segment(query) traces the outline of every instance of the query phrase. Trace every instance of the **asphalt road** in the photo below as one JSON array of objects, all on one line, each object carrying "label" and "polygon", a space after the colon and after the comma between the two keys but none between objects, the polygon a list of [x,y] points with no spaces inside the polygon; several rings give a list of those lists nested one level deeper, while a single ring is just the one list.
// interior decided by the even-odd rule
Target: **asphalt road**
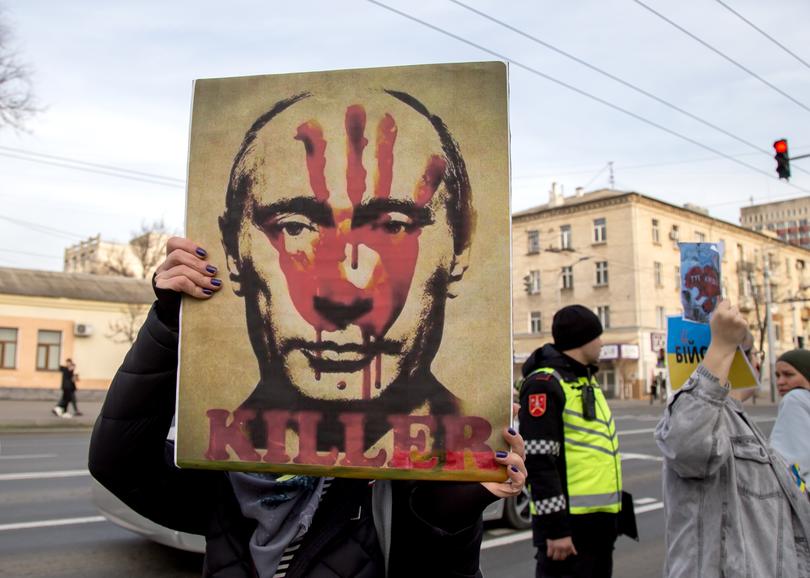
[{"label": "asphalt road", "polygon": [[[0,434],[0,577],[50,577],[105,578],[115,575],[132,576],[191,577],[200,575],[201,557],[158,545],[116,526],[102,518],[92,504],[90,494],[90,478],[86,471],[88,432],[52,433]],[[623,458],[624,486],[634,495],[641,542],[620,538],[615,553],[614,575],[630,578],[648,578],[661,575],[664,547],[660,477],[661,459],[651,433],[662,411],[661,406],[621,408],[615,412]],[[488,578],[526,578],[534,575],[533,549],[529,531],[518,532],[493,524],[488,524],[482,556],[482,569]],[[776,410],[774,406],[749,407],[749,412],[767,434],[770,430]]]}]

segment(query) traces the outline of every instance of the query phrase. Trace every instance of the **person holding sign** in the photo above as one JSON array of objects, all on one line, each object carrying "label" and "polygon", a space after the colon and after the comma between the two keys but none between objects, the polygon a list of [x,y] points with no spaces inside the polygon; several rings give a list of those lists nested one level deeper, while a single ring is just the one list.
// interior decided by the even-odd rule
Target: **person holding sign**
[{"label": "person holding sign", "polygon": [[208,253],[190,240],[175,237],[168,240],[166,258],[152,279],[157,301],[111,385],[91,439],[88,465],[92,475],[137,512],[169,528],[207,536],[204,576],[236,578],[303,577],[411,577],[423,574],[447,577],[480,577],[479,552],[483,532],[481,513],[495,499],[520,494],[525,480],[522,438],[510,427],[502,432],[512,451],[495,453],[494,461],[506,467],[507,481],[481,483],[412,481],[382,481],[181,469],[172,464],[173,444],[166,441],[175,409],[180,294],[206,302],[216,295],[221,286],[216,276],[218,268],[206,259]]},{"label": "person holding sign", "polygon": [[771,434],[771,444],[789,463],[797,465],[798,472],[805,481],[810,477],[810,351],[799,349],[782,353],[776,363],[777,386],[782,399],[779,406],[778,416]]},{"label": "person holding sign", "polygon": [[704,358],[686,382],[671,398],[654,435],[664,457],[663,475],[667,552],[664,575],[670,578],[688,577],[717,578],[724,576],[779,576],[794,578],[810,576],[810,552],[807,540],[810,535],[810,502],[803,486],[797,484],[790,468],[778,454],[769,448],[764,436],[745,413],[740,402],[729,395],[728,375],[735,355],[747,332],[747,321],[726,299],[719,302],[710,322],[711,340]]}]

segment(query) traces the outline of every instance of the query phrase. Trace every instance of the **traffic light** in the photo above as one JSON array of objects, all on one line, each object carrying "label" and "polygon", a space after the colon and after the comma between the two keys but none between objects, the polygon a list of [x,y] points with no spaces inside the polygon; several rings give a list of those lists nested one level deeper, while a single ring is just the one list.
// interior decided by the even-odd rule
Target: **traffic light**
[{"label": "traffic light", "polygon": [[525,292],[528,294],[531,294],[533,289],[532,284],[532,279],[530,274],[526,274],[523,278]]},{"label": "traffic light", "polygon": [[790,180],[789,179],[791,175],[790,168],[790,159],[788,149],[788,143],[786,139],[781,139],[774,142],[773,146],[776,153],[774,158],[777,160],[777,172],[780,179]]}]

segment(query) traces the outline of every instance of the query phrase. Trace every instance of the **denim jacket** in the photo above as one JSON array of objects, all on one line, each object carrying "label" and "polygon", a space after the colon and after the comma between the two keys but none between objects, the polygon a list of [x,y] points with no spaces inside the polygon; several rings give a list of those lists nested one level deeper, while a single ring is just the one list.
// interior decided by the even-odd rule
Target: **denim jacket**
[{"label": "denim jacket", "polygon": [[810,552],[807,539],[810,534],[810,500],[807,493],[802,493],[782,458],[769,448],[763,435],[715,376],[701,365],[670,401],[655,434],[656,441],[664,456],[663,484],[666,519],[667,558],[664,570],[664,577],[715,578],[725,577],[756,578],[805,578],[810,576]]}]

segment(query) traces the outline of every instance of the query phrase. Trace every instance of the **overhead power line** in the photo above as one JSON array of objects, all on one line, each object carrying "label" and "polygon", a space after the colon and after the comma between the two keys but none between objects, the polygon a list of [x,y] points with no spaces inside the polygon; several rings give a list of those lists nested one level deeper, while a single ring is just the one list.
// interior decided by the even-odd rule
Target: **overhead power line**
[{"label": "overhead power line", "polygon": [[58,229],[31,222],[0,215],[0,219],[10,222],[19,226],[45,234],[61,238],[66,238],[71,240],[76,239],[84,239],[86,236]]},{"label": "overhead power line", "polygon": [[[678,106],[667,100],[588,62],[503,21],[470,6],[458,0],[449,1],[522,36],[577,63],[661,104],[733,139],[759,152],[772,156],[771,151],[734,134],[727,130]],[[797,166],[797,170],[810,174],[810,172]]]},{"label": "overhead power line", "polygon": [[[106,165],[100,165],[65,157],[61,157],[6,147],[0,146],[0,156],[31,162],[97,174],[135,181],[177,188],[184,188],[184,181],[168,177]],[[136,175],[147,175],[145,177]]]},{"label": "overhead power line", "polygon": [[810,112],[810,107],[799,101],[754,72],[711,45],[686,29],[652,8],[640,0],[633,0],[633,1],[680,31],[729,62],[744,71],[751,76],[780,94],[808,112]]},{"label": "overhead power line", "polygon": [[[542,72],[537,69],[522,63],[467,39],[406,13],[385,4],[377,0],[366,0],[371,3],[407,19],[411,20],[440,33],[476,48],[497,58],[508,62],[515,66],[599,103],[692,144],[770,178],[775,178],[772,174],[737,159],[718,150],[620,106]],[[802,192],[810,194],[810,190],[798,186],[788,181],[787,185]]]},{"label": "overhead power line", "polygon": [[721,0],[714,0],[718,3],[765,37],[784,51],[790,55],[806,67],[810,69],[810,64],[767,33],[752,22],[736,11],[727,4]]}]

